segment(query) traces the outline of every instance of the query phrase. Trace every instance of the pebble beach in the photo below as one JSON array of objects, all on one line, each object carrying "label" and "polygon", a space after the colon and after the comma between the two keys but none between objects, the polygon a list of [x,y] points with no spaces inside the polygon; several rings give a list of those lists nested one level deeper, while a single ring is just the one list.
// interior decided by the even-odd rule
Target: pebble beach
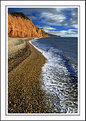
[{"label": "pebble beach", "polygon": [[41,71],[41,68],[44,64],[46,60],[44,56],[29,43],[28,41],[32,39],[28,39],[23,41],[27,42],[26,43],[26,48],[24,48],[20,51],[18,51],[19,53],[13,57],[9,58],[8,59],[8,113],[45,113],[47,109],[46,110],[44,99],[43,100],[44,93],[42,89],[41,91],[40,85],[41,81],[39,80]]}]

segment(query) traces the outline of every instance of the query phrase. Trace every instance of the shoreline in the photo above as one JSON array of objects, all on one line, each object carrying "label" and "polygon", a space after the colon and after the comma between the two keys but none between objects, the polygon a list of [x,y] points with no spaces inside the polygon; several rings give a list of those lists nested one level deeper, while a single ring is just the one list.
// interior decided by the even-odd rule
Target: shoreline
[{"label": "shoreline", "polygon": [[[45,103],[43,97],[44,97],[44,93],[40,86],[41,82],[39,79],[40,78],[41,70],[42,67],[45,63],[46,59],[42,54],[42,53],[38,51],[35,47],[31,45],[28,41],[32,40],[26,39],[27,47],[30,50],[30,54],[14,68],[8,73],[8,113],[45,113],[47,109],[45,107]],[[17,59],[16,61],[18,61]],[[27,56],[27,53],[26,54]]]}]

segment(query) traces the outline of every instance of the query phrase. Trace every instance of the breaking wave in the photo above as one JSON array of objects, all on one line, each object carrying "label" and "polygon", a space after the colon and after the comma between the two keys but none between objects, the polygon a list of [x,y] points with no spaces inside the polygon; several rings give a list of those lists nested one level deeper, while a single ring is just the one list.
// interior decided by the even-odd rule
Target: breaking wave
[{"label": "breaking wave", "polygon": [[78,82],[77,75],[77,68],[75,64],[71,62],[68,58],[64,56],[62,50],[56,49],[58,48],[50,47],[44,47],[44,45],[40,45],[37,40],[38,40],[37,38],[30,41],[30,43],[38,50],[44,55],[47,60],[43,67],[42,68],[41,79],[42,83],[41,87],[45,92],[46,107],[47,107],[49,113],[78,113],[78,88],[77,90],[78,85],[77,80]]}]

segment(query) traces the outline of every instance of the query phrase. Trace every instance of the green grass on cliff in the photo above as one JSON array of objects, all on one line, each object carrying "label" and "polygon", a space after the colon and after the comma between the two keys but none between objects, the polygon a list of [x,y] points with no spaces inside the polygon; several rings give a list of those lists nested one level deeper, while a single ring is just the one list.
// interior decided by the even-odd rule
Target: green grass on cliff
[{"label": "green grass on cliff", "polygon": [[[24,13],[20,12],[21,13],[15,12],[11,13],[12,16],[20,17],[25,19],[29,19],[30,20]],[[8,13],[9,13],[9,12],[8,11]]]}]

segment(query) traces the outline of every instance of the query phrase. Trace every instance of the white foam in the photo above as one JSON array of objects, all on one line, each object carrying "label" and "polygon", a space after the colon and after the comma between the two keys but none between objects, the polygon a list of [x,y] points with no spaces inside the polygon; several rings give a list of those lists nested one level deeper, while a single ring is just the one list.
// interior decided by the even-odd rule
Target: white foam
[{"label": "white foam", "polygon": [[[61,57],[59,57],[61,56],[54,53],[53,54],[53,50],[55,52],[59,52],[59,50],[57,49],[51,48],[50,50],[46,51],[42,49],[37,48],[39,47],[37,42],[35,42],[39,39],[37,38],[35,39],[34,39],[30,41],[29,40],[30,44],[31,44],[39,51],[44,55],[47,60],[43,67],[42,68],[41,78],[42,82],[42,89],[47,93],[51,95],[56,95],[52,98],[54,99],[54,104],[57,109],[58,109],[58,107],[60,108],[60,112],[66,112],[68,113],[77,112],[75,107],[75,111],[71,106],[72,102],[69,98],[69,95],[64,93],[65,91],[66,93],[68,89],[69,92],[70,88],[69,83],[70,79],[69,77],[69,73],[66,67],[65,66],[63,61]],[[61,104],[57,105],[57,96],[59,97],[60,103]],[[65,104],[66,103],[68,104],[68,108],[66,105],[67,104]],[[64,104],[64,99],[65,101],[65,103]],[[33,43],[34,41],[35,43],[35,44]],[[67,98],[67,102],[66,100]],[[70,107],[72,108],[69,108]]]}]

